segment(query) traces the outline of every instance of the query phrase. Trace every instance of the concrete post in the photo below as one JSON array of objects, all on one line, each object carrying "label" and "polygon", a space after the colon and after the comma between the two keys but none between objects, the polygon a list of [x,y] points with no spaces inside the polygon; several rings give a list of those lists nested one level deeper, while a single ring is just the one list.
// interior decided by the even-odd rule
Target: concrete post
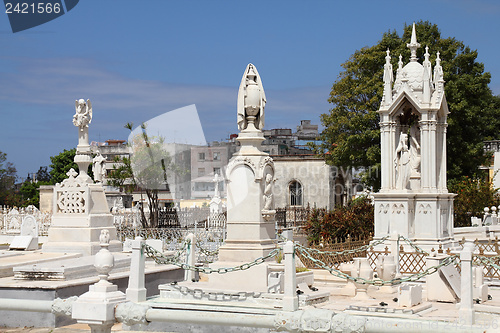
[{"label": "concrete post", "polygon": [[[186,262],[187,265],[194,267],[196,262],[195,253],[195,237],[193,233],[189,233],[185,238],[188,243],[187,247]],[[189,270],[185,270],[185,280],[187,281],[191,281],[195,280],[195,271],[191,270],[187,269]]]},{"label": "concrete post", "polygon": [[400,276],[400,265],[399,261],[400,255],[399,256],[400,251],[399,242],[399,235],[397,232],[393,232],[390,237],[389,239],[390,243],[390,249],[391,253],[394,257],[394,260],[396,264],[396,277]]},{"label": "concrete post", "polygon": [[145,242],[142,237],[136,237],[134,241],[132,241],[132,255],[130,268],[129,281],[128,287],[126,290],[126,297],[127,301],[136,302],[141,302],[146,300],[147,291],[145,287],[145,258],[143,248]]},{"label": "concrete post", "polygon": [[467,241],[464,245],[463,249],[460,254],[461,266],[461,298],[460,302],[459,315],[460,321],[467,325],[470,325],[474,324],[473,293],[472,259],[472,256],[475,245],[471,242]]},{"label": "concrete post", "polygon": [[281,235],[282,235],[282,237],[288,241],[293,241],[293,229],[284,229]]},{"label": "concrete post", "polygon": [[284,311],[296,311],[298,308],[298,298],[296,292],[296,275],[295,258],[294,245],[292,241],[288,241],[283,245],[284,259],[285,270],[284,273],[284,285],[283,308]]}]

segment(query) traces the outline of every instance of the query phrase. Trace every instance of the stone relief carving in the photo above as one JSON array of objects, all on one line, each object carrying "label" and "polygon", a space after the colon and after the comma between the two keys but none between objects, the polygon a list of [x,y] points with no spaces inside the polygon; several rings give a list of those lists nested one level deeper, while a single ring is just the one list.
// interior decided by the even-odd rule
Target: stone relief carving
[{"label": "stone relief carving", "polygon": [[233,168],[240,164],[245,164],[249,166],[256,175],[256,172],[257,168],[254,162],[248,157],[238,157],[231,161],[230,161],[227,167],[227,174],[229,175]]},{"label": "stone relief carving", "polygon": [[337,314],[331,310],[324,309],[308,308],[308,309],[291,312],[281,312],[275,315],[274,324],[276,332],[288,332],[292,333],[307,332],[325,332],[360,333],[365,332],[365,328],[367,320],[361,317],[356,317],[343,313]]},{"label": "stone relief carving", "polygon": [[71,296],[70,298],[64,299],[58,298],[54,299],[51,309],[51,312],[56,315],[71,316],[72,314],[72,309],[73,303],[79,298],[76,296]]},{"label": "stone relief carving", "polygon": [[392,211],[393,214],[399,214],[403,213],[403,214],[405,213],[404,209],[405,211],[405,206],[402,204],[393,204]]},{"label": "stone relief carving", "polygon": [[146,319],[146,315],[147,311],[152,308],[150,306],[137,304],[130,302],[124,302],[126,303],[121,303],[117,305],[115,312],[115,316],[118,321],[123,323],[128,326],[131,326],[137,324],[148,324],[148,321]]},{"label": "stone relief carving", "polygon": [[249,64],[245,71],[239,88],[237,106],[237,119],[238,127],[240,131],[247,129],[248,126],[251,125],[249,129],[255,129],[262,130],[264,126],[264,110],[266,102],[266,98],[260,76],[256,68],[253,64]]},{"label": "stone relief carving", "polygon": [[73,168],[67,172],[68,178],[64,180],[61,184],[56,185],[57,204],[57,208],[59,213],[85,213],[86,205],[86,200],[85,195],[88,189],[87,184],[81,182],[76,178],[78,174]]},{"label": "stone relief carving", "polygon": [[426,204],[420,204],[418,209],[418,213],[421,214],[432,214],[432,209],[430,205],[429,204],[425,205]]},{"label": "stone relief carving", "polygon": [[379,213],[387,214],[389,209],[389,204],[380,204],[379,207]]}]

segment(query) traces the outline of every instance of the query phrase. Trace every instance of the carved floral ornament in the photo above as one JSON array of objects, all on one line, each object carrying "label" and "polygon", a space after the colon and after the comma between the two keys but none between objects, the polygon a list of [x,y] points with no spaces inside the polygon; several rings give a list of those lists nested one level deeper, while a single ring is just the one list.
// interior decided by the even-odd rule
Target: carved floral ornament
[{"label": "carved floral ornament", "polygon": [[[255,176],[255,181],[261,180],[265,176],[264,174],[267,167],[267,170],[271,169],[271,173],[274,177],[275,170],[274,169],[274,163],[271,157],[266,157],[261,160],[258,167],[250,157],[238,157],[231,161],[230,161],[227,167],[227,175],[230,175],[237,166],[244,165],[248,166],[251,169]],[[266,173],[270,172],[268,171]]]},{"label": "carved floral ornament", "polygon": [[58,213],[80,214],[86,212],[86,200],[88,188],[88,184],[80,181],[76,176],[78,175],[76,171],[72,168],[67,172],[68,178],[64,180],[61,184],[56,185],[57,207]]},{"label": "carved floral ornament", "polygon": [[311,309],[301,310],[293,312],[282,312],[277,314],[275,318],[275,329],[279,332],[290,332],[294,333],[305,332],[329,332],[334,333],[338,332],[347,333],[360,333],[365,332],[366,319],[362,317],[355,317],[342,313],[337,314],[331,310],[310,308]]}]

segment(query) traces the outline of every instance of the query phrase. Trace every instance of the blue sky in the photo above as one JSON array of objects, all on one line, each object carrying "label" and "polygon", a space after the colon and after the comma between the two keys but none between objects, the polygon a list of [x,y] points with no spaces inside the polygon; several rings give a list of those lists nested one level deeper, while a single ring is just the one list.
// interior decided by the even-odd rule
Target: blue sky
[{"label": "blue sky", "polygon": [[75,98],[92,99],[94,115],[89,131],[91,140],[126,139],[129,133],[123,126],[128,122],[139,124],[165,112],[192,104],[196,105],[207,141],[223,139],[236,132],[236,97],[242,74],[249,62],[255,64],[262,78],[268,102],[266,106],[266,128],[294,128],[303,118],[319,124],[319,115],[329,111],[327,100],[331,86],[341,70],[341,66],[355,50],[378,43],[384,32],[395,29],[401,35],[404,25],[421,20],[427,20],[438,25],[443,37],[455,37],[479,52],[479,60],[492,75],[490,87],[495,94],[500,94],[500,45],[497,40],[500,29],[500,3],[496,0],[369,1],[283,0],[268,1],[110,0],[81,0],[73,10],[50,22],[22,32],[12,33],[7,16],[4,12],[0,12],[0,149],[16,167],[21,177],[51,163],[49,157],[77,145],[77,128],[72,125]]}]

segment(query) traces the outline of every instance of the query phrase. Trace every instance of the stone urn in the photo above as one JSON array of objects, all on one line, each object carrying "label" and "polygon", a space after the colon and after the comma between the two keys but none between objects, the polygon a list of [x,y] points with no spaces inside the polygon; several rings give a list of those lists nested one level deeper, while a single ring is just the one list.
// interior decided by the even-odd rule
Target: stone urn
[{"label": "stone urn", "polygon": [[[367,258],[354,258],[354,266],[351,272],[351,277],[358,277],[370,280],[373,278],[373,271],[371,267]],[[356,289],[356,295],[353,299],[357,300],[361,300],[372,299],[367,293],[367,291],[369,284],[355,283]]]}]

